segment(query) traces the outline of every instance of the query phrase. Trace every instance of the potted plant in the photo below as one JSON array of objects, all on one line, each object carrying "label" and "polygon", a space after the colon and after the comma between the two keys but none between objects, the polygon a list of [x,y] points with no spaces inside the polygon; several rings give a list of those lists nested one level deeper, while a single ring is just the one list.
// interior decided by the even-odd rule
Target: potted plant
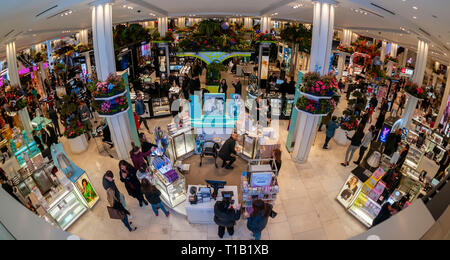
[{"label": "potted plant", "polygon": [[330,99],[324,99],[314,100],[309,98],[305,96],[301,96],[303,97],[300,97],[297,103],[297,108],[302,111],[312,114],[317,115],[325,115],[329,113],[335,106],[334,100]]},{"label": "potted plant", "polygon": [[410,95],[418,99],[425,99],[427,96],[426,90],[422,87],[419,87],[418,84],[412,82],[408,82],[405,87],[405,91]]},{"label": "potted plant", "polygon": [[125,82],[121,76],[110,74],[105,82],[93,82],[88,86],[91,91],[95,101],[93,103],[94,108],[98,111],[99,114],[103,116],[110,116],[126,111],[129,107],[128,100],[126,96],[126,86]]},{"label": "potted plant", "polygon": [[306,73],[303,79],[303,83],[300,87],[300,91],[306,94],[317,97],[327,97],[331,98],[336,94],[337,90],[337,82],[333,76],[321,76],[317,73]]},{"label": "potted plant", "polygon": [[344,115],[345,116],[340,119],[340,127],[336,130],[334,138],[335,142],[340,145],[345,146],[351,141],[346,137],[352,137],[354,134],[359,124],[357,118],[353,115],[348,115],[352,113],[349,111],[344,111]]},{"label": "potted plant", "polygon": [[87,150],[88,146],[88,143],[86,139],[85,133],[87,129],[86,125],[82,123],[77,110],[78,98],[73,94],[64,97],[62,102],[61,111],[61,120],[63,121],[64,129],[64,136],[68,139],[70,148],[73,153],[81,153]]}]

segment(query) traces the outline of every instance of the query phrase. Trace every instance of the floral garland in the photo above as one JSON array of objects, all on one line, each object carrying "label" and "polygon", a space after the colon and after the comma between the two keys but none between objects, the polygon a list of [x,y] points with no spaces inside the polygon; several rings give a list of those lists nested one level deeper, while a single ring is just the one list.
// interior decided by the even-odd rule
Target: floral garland
[{"label": "floral garland", "polygon": [[341,44],[337,47],[337,50],[341,51],[346,53],[353,54],[355,51],[354,47],[350,46],[351,47],[346,47]]},{"label": "floral garland", "polygon": [[124,92],[126,87],[125,82],[121,76],[113,75],[115,74],[110,74],[105,82],[91,82],[88,87],[90,91],[91,91],[94,98],[105,98],[114,96]]},{"label": "floral garland", "polygon": [[311,95],[325,97],[330,97],[334,96],[337,91],[338,87],[336,80],[333,76],[321,76],[317,73],[314,72],[310,73],[306,73],[303,78],[303,84],[301,87],[300,91]]},{"label": "floral garland", "polygon": [[427,97],[427,93],[423,87],[419,87],[418,84],[412,82],[408,82],[405,87],[405,91],[409,94],[419,99],[424,99]]},{"label": "floral garland", "polygon": [[321,99],[317,101],[312,99],[307,98],[306,96],[302,96],[298,101],[297,104],[297,108],[300,110],[313,114],[322,115],[327,114],[333,109],[333,105],[335,108],[335,102],[332,100],[325,99]]}]

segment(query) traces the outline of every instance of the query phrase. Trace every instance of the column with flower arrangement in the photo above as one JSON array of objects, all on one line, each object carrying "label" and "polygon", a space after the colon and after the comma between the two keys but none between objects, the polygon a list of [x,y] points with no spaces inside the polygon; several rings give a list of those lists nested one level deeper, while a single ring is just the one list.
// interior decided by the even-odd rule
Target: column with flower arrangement
[{"label": "column with flower arrangement", "polygon": [[132,140],[131,129],[128,115],[129,105],[127,98],[127,92],[124,80],[121,76],[118,76],[112,74],[103,82],[94,82],[89,85],[89,87],[92,92],[95,102],[92,104],[100,116],[106,119],[110,129],[113,142],[115,146],[118,155],[120,159],[128,159]]},{"label": "column with flower arrangement", "polygon": [[402,128],[408,127],[410,124],[417,106],[418,101],[422,99],[426,98],[426,91],[416,83],[408,82],[406,85],[405,90],[409,96],[408,99],[399,127]]},{"label": "column with flower arrangement", "polygon": [[312,144],[315,138],[321,117],[327,115],[331,110],[335,108],[336,104],[332,98],[335,94],[337,90],[337,83],[333,76],[321,76],[317,73],[306,73],[303,78],[303,83],[300,87],[300,97],[296,106],[297,116],[295,128],[295,144],[292,156],[293,160],[299,163],[304,163],[307,161]]}]

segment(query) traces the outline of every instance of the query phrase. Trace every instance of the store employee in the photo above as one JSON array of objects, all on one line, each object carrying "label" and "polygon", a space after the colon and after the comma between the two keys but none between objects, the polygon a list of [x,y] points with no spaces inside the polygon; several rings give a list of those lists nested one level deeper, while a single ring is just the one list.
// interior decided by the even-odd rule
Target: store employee
[{"label": "store employee", "polygon": [[232,154],[236,155],[236,150],[235,146],[238,139],[238,137],[237,133],[233,133],[230,138],[226,141],[219,152],[218,156],[223,160],[222,168],[228,169],[231,170],[233,169],[232,165],[236,160],[236,159]]}]

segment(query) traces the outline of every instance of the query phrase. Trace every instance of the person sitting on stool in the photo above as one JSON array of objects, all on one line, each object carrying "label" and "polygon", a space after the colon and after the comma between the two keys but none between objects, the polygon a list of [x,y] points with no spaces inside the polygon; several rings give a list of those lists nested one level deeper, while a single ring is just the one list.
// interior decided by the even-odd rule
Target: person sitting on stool
[{"label": "person sitting on stool", "polygon": [[238,136],[237,133],[233,133],[230,138],[226,141],[220,150],[218,154],[218,155],[223,161],[222,168],[229,169],[229,170],[233,169],[232,165],[236,160],[236,158],[231,154],[236,154],[236,148],[235,150],[236,141],[238,140]]}]

